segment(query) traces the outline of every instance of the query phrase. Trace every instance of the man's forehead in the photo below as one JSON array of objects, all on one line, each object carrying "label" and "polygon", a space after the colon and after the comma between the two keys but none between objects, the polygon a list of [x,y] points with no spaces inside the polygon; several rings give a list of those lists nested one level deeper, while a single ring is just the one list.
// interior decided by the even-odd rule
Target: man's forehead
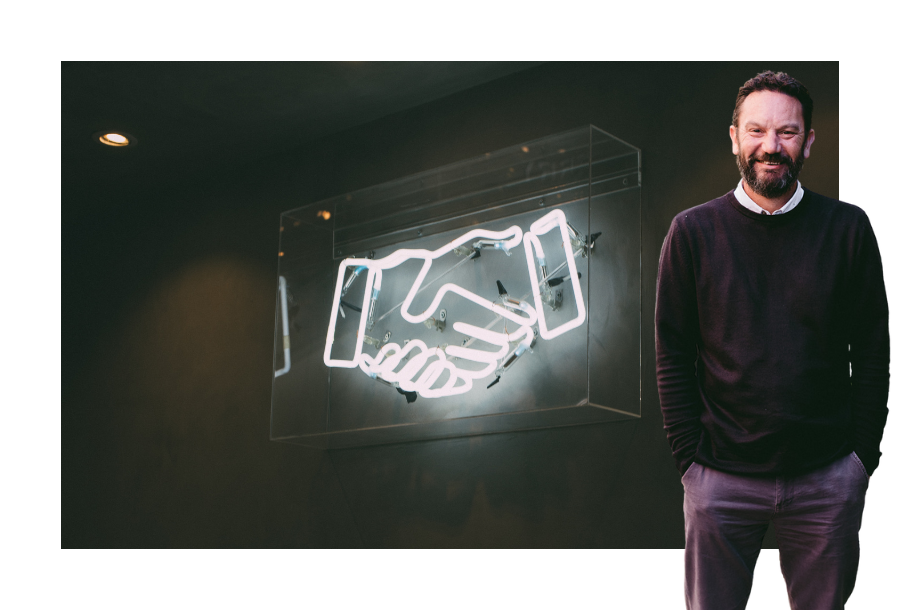
[{"label": "man's forehead", "polygon": [[794,123],[798,126],[803,126],[803,111],[801,101],[789,95],[780,92],[764,90],[751,93],[745,98],[739,112],[738,119],[739,125],[752,122],[765,122],[776,121],[782,123]]}]

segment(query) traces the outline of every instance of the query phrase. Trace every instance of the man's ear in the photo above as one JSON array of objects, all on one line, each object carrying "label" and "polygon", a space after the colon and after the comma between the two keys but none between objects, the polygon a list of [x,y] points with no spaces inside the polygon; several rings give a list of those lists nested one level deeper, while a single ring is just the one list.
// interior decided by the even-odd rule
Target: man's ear
[{"label": "man's ear", "polygon": [[810,154],[810,149],[815,139],[815,133],[813,129],[810,129],[807,135],[806,140],[804,147],[803,153],[805,158],[809,158]]},{"label": "man's ear", "polygon": [[732,143],[732,152],[735,156],[739,154],[739,148],[737,138],[737,131],[734,125],[729,125],[729,135],[731,139]]}]

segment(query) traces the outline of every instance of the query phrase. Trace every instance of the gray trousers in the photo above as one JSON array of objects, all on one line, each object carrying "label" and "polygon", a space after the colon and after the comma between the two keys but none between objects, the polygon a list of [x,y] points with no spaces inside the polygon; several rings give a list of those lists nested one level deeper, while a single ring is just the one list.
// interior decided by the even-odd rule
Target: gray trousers
[{"label": "gray trousers", "polygon": [[685,596],[688,610],[744,610],[750,594],[754,569],[769,522],[775,527],[782,569],[792,610],[837,610],[843,608],[854,587],[859,559],[858,538],[868,481],[864,467],[854,452],[818,470],[795,477],[749,477],[726,473],[693,463],[682,478],[685,491],[684,507],[686,534],[685,565]]}]

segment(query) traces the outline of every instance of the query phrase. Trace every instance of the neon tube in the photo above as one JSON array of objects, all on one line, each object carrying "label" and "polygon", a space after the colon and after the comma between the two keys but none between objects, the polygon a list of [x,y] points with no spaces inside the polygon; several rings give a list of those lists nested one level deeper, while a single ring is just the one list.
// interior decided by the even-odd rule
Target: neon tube
[{"label": "neon tube", "polygon": [[[462,394],[472,389],[474,379],[481,379],[496,371],[505,358],[509,365],[533,344],[535,333],[532,327],[537,324],[544,339],[552,339],[580,325],[586,317],[579,281],[572,280],[578,316],[554,329],[548,328],[540,293],[547,280],[543,249],[538,237],[559,226],[567,261],[571,278],[578,278],[564,212],[554,210],[531,225],[531,230],[525,234],[515,225],[503,231],[472,230],[434,251],[422,249],[400,249],[382,259],[345,259],[339,266],[323,359],[327,366],[347,368],[359,367],[365,374],[378,378],[407,392],[418,392],[421,396],[434,398]],[[470,337],[463,345],[479,340],[498,349],[484,350],[461,346],[429,347],[418,339],[410,341],[402,348],[396,343],[387,343],[373,356],[362,353],[365,331],[373,326],[375,302],[380,292],[383,272],[412,259],[422,259],[422,266],[400,307],[402,317],[411,324],[419,324],[432,317],[446,294],[451,292],[499,316],[491,326],[501,317],[518,326],[510,332],[500,333],[462,322],[455,322],[452,329]],[[479,238],[474,247],[492,247],[510,255],[512,249],[523,242],[535,306],[506,297],[498,304],[453,283],[447,283],[440,287],[430,304],[422,312],[412,313],[410,309],[434,260],[451,251],[467,252],[466,243]],[[341,306],[341,298],[364,269],[367,275],[361,312],[356,345],[353,359],[345,360],[332,358],[336,319]],[[536,252],[542,267],[543,279],[537,276],[532,250]],[[473,369],[459,367],[448,357],[480,366]],[[347,267],[355,266],[350,277],[345,283]],[[516,344],[513,358],[508,358],[511,344]],[[445,372],[447,381],[439,383]],[[446,273],[431,281],[427,287]]]},{"label": "neon tube", "polygon": [[[358,365],[360,356],[362,352],[363,339],[365,334],[366,317],[361,315],[357,338],[356,349],[352,360],[331,359],[331,355],[334,339],[336,320],[342,294],[342,281],[337,281],[334,299],[326,339],[326,346],[324,356],[324,361],[326,365],[331,367],[354,368]],[[368,311],[374,282],[377,276],[380,287],[381,270],[376,267],[368,268],[363,304],[360,311]],[[349,265],[363,265],[372,262],[368,259],[345,259],[339,267],[338,274],[339,280],[343,280],[346,269]]]},{"label": "neon tube", "polygon": [[276,378],[289,372],[291,364],[290,357],[290,343],[288,319],[287,306],[287,297],[286,280],[284,276],[279,276],[279,287],[281,310],[283,337],[284,363],[284,367],[274,372]]},{"label": "neon tube", "polygon": [[[496,370],[500,362],[509,352],[509,344],[520,339],[514,353],[520,355],[530,346],[534,338],[534,332],[528,325],[511,334],[493,332],[460,321],[453,325],[455,330],[500,347],[496,352],[453,346],[446,347],[446,354],[487,365],[477,370],[461,369],[448,360],[440,348],[428,348],[422,341],[413,340],[401,349],[396,343],[384,345],[374,358],[366,354],[361,355],[360,367],[367,375],[378,376],[390,383],[396,382],[403,391],[414,391],[425,397],[441,397],[464,393],[471,389],[473,380],[487,377]],[[421,351],[398,371],[394,370],[414,348]],[[445,370],[449,373],[449,378],[440,388],[433,387]],[[455,385],[458,380],[462,380],[462,385]],[[418,374],[418,379],[412,380]]]},{"label": "neon tube", "polygon": [[[550,340],[582,324],[586,317],[586,313],[579,281],[574,280],[579,277],[575,265],[574,256],[568,233],[569,227],[563,212],[557,209],[552,211],[531,225],[531,229],[524,237],[526,257],[531,285],[537,311],[541,337],[546,340]],[[569,275],[573,278],[572,285],[575,296],[577,314],[575,318],[551,330],[548,326],[540,293],[539,279],[536,271],[533,250],[540,259],[544,258],[543,251],[537,236],[543,235],[551,231],[554,226],[558,226],[569,270]]]}]

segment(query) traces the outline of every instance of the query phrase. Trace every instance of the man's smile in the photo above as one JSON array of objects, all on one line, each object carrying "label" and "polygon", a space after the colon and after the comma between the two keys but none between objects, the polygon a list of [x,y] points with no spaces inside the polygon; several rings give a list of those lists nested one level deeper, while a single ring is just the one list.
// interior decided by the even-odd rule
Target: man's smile
[{"label": "man's smile", "polygon": [[766,155],[761,157],[755,157],[751,158],[751,164],[759,164],[765,167],[773,168],[789,165],[789,159],[787,159],[783,156]]}]

